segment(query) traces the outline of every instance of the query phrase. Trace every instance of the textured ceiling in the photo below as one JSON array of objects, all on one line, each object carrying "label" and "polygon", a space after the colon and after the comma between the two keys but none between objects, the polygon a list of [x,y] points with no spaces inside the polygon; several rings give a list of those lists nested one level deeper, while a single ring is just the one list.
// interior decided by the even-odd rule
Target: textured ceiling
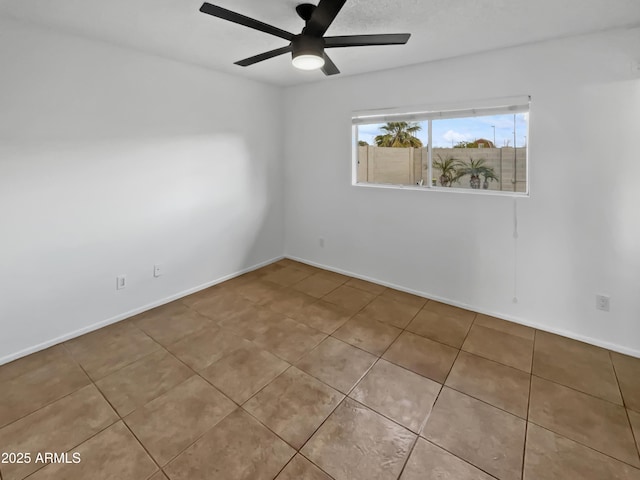
[{"label": "textured ceiling", "polygon": [[[331,49],[331,56],[344,75],[349,75],[385,69],[561,37],[586,33],[617,27],[640,25],[640,0],[395,0],[348,0],[326,35],[386,33],[411,33],[412,37],[406,46],[365,47],[346,49]],[[0,15],[53,28],[182,61],[279,85],[287,85],[324,80],[322,72],[301,72],[291,66],[290,57],[286,55],[246,68],[233,65],[234,61],[286,45],[284,40],[200,13],[201,0],[0,0]],[[212,0],[210,2],[295,33],[299,33],[304,24],[293,9],[301,0]]]}]

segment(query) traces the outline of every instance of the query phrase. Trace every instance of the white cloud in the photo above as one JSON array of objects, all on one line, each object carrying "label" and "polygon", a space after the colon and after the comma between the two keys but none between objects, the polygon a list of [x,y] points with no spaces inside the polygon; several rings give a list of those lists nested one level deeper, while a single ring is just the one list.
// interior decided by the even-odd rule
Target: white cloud
[{"label": "white cloud", "polygon": [[453,130],[448,130],[448,131],[444,133],[442,137],[445,141],[458,143],[458,142],[471,140],[471,136],[467,134],[460,133]]}]

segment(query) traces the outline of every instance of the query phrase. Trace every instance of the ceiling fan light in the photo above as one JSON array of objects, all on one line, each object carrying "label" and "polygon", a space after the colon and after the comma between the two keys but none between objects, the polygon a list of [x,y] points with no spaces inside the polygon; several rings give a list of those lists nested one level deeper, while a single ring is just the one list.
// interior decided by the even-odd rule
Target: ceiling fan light
[{"label": "ceiling fan light", "polygon": [[292,62],[293,66],[301,70],[314,70],[319,69],[323,67],[325,63],[324,58],[321,56],[310,54],[303,54],[293,57]]}]

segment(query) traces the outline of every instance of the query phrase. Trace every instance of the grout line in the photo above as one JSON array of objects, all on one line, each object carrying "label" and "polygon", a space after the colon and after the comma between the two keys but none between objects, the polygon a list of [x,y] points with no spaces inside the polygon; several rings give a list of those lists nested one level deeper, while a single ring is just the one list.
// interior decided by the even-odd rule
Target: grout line
[{"label": "grout line", "polygon": [[442,383],[443,387],[445,386],[448,379],[454,366],[457,361],[463,346],[467,339],[477,318],[477,314],[475,314],[473,319],[469,328],[466,333],[462,342],[459,348],[457,349],[458,351],[455,358],[450,367]]},{"label": "grout line", "polygon": [[[184,362],[164,346],[157,342],[160,348],[179,362],[187,367],[195,375],[193,375],[153,399],[143,405],[137,406],[132,412],[128,413],[125,417],[130,415],[137,410],[144,408],[147,404],[151,402],[179,386],[194,376],[198,376],[210,385],[217,391],[236,405],[236,410],[240,406],[224,394],[196,371]],[[111,404],[104,394],[94,382],[94,385],[105,399],[137,441],[141,444],[143,448],[152,460],[164,474],[164,470],[150,453],[139,438],[135,434],[131,429],[125,420]],[[185,448],[169,460],[166,464],[167,465],[198,441],[232,412],[221,418],[218,422],[199,436]],[[155,341],[153,338],[144,331],[140,329],[143,334]]]},{"label": "grout line", "polygon": [[[142,442],[136,435],[126,422],[125,422],[123,418],[121,421],[125,427],[130,433],[137,442],[144,450],[152,461],[158,468],[159,471],[162,471],[162,467],[160,465]],[[148,478],[150,478],[158,472],[154,471]]]},{"label": "grout line", "polygon": [[[115,425],[122,420],[119,417],[117,420],[91,435],[79,443],[70,448],[65,451],[66,454],[76,449],[94,438]],[[45,463],[35,471],[28,474],[25,479],[30,477],[34,475],[41,470],[53,464],[54,463]]]},{"label": "grout line", "polygon": [[[102,392],[80,364],[73,356],[72,360],[76,362],[78,367],[82,370],[85,375],[89,378],[91,383],[81,388],[84,388],[89,386],[93,386],[104,399],[111,409],[116,415],[118,419],[111,423],[107,425],[103,428],[97,432],[91,435],[79,443],[65,451],[70,452],[75,449],[87,442],[106,430],[110,428],[122,420],[122,419],[118,413],[108,400],[104,396]],[[52,464],[48,463],[43,465],[35,471],[31,473],[25,478],[29,478],[37,472]],[[78,390],[70,394],[65,396],[65,397],[69,396],[78,391]]]},{"label": "grout line", "polygon": [[609,359],[612,367],[618,388],[619,393],[623,403],[623,407],[627,408],[626,402],[624,397],[618,376],[618,373],[612,356],[611,351],[608,351],[609,355]]},{"label": "grout line", "polygon": [[275,479],[276,478],[282,473],[289,464],[291,464],[298,453],[297,450],[292,457],[288,460],[276,474],[273,478]]},{"label": "grout line", "polygon": [[[162,469],[155,459],[130,428],[118,411],[114,406],[109,400],[104,393],[98,386],[96,382],[92,383],[96,389],[111,408],[115,412],[119,419],[125,427],[132,435],[133,437],[138,443],[145,451],[154,464],[160,469]],[[82,368],[81,364],[79,368]]]},{"label": "grout line", "polygon": [[527,420],[526,418],[516,414],[501,407],[495,405],[487,401],[482,399],[463,391],[448,385],[443,384],[442,387],[446,387],[448,389],[456,392],[482,403],[509,415],[526,422]]},{"label": "grout line", "polygon": [[425,441],[430,444],[444,451],[453,456],[457,459],[470,466],[484,473],[493,479],[499,480],[495,475],[490,473],[482,468],[476,465],[452,452],[446,448],[438,444],[431,440],[424,437],[420,437]]},{"label": "grout line", "polygon": [[403,462],[397,478],[401,478],[405,470],[416,446],[421,437],[418,433],[416,436],[407,452],[407,454]]},{"label": "grout line", "polygon": [[631,430],[632,437],[636,446],[636,449],[640,459],[640,438],[637,438],[635,434],[629,413],[630,409],[626,406],[624,398],[620,384],[617,371],[610,351],[609,352],[609,357],[611,362],[618,387],[621,397],[623,401],[623,405],[629,426]]},{"label": "grout line", "polygon": [[584,395],[593,399],[601,401],[606,403],[612,406],[624,409],[626,407],[622,404],[616,403],[598,396],[594,395],[590,393],[579,390],[573,387],[559,382],[552,379],[546,378],[534,373],[531,373],[532,377],[538,378],[544,381],[555,384],[573,391],[574,392]]},{"label": "grout line", "polygon": [[300,451],[296,453],[301,456],[301,457],[305,459],[317,468],[323,473],[331,480],[335,480],[335,477],[331,475],[323,469],[316,463],[311,459],[306,456],[305,454]]},{"label": "grout line", "polygon": [[532,384],[533,374],[533,369],[535,354],[535,350],[537,334],[537,330],[534,330],[533,346],[532,350],[531,361],[531,372],[529,375],[529,390],[527,398],[527,406],[525,414],[526,415],[525,424],[524,440],[523,449],[522,463],[521,474],[521,478],[524,478],[525,472],[527,444],[528,433],[529,419],[529,413],[531,401]]},{"label": "grout line", "polygon": [[640,471],[639,467],[613,456],[610,454],[600,451],[593,447],[574,439],[553,430],[546,426],[544,426],[530,420],[529,423],[552,433],[562,438],[570,441],[576,444],[595,452],[607,457],[617,462],[630,467],[635,471]]}]

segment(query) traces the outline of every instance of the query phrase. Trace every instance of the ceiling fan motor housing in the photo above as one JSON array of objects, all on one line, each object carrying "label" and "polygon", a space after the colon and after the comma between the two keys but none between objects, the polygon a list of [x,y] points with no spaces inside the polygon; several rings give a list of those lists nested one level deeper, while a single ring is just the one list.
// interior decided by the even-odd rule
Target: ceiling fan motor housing
[{"label": "ceiling fan motor housing", "polygon": [[292,57],[295,58],[302,55],[309,55],[321,57],[323,56],[325,45],[324,39],[321,37],[315,37],[302,34],[294,36],[291,44],[292,50]]}]

